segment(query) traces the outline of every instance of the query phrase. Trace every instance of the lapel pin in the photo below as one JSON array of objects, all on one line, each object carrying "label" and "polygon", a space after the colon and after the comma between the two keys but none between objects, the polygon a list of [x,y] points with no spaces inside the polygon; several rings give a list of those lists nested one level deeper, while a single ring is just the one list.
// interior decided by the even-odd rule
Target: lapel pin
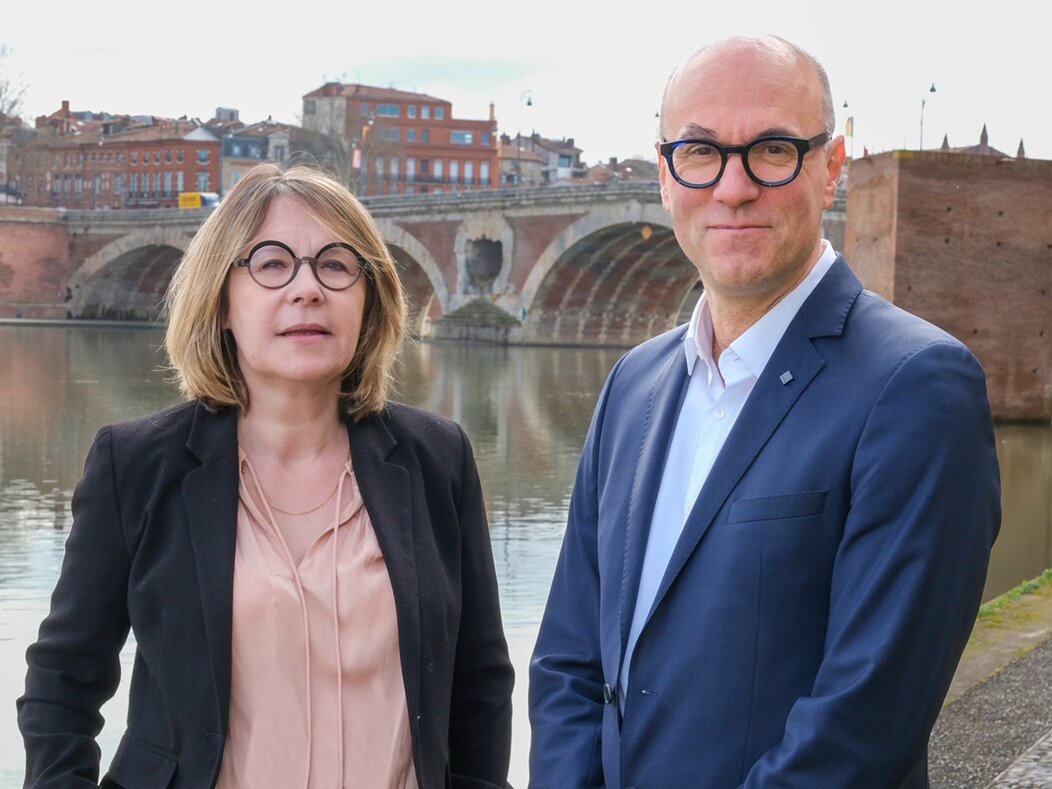
[{"label": "lapel pin", "polygon": [[783,385],[786,385],[793,380],[793,374],[787,370],[780,375],[780,380]]}]

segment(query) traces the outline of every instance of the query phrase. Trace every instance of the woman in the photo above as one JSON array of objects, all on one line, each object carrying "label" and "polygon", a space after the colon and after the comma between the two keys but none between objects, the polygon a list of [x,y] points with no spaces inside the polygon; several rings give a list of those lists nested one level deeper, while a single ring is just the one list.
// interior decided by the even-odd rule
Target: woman
[{"label": "woman", "polygon": [[118,653],[131,627],[137,644],[125,732],[102,787],[504,787],[509,760],[512,672],[503,633],[481,489],[468,439],[454,422],[385,400],[391,367],[403,334],[405,307],[395,264],[373,221],[350,192],[317,169],[263,164],[249,171],[199,229],[173,279],[168,296],[167,352],[187,404],[99,431],[73,498],[73,525],[49,615],[28,655],[27,691],[18,703],[30,787],[94,786],[99,772],[100,707],[119,685]]}]

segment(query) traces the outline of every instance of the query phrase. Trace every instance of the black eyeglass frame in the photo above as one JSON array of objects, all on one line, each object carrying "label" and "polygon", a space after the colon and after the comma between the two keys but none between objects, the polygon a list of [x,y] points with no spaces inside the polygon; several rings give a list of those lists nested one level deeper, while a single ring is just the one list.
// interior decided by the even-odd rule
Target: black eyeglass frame
[{"label": "black eyeglass frame", "polygon": [[[787,185],[797,178],[802,169],[806,154],[830,141],[833,136],[828,132],[824,132],[809,139],[798,138],[789,136],[764,136],[742,146],[725,146],[711,140],[703,139],[686,139],[659,143],[659,152],[665,159],[673,178],[683,186],[693,189],[703,189],[711,187],[718,183],[724,174],[730,154],[740,154],[745,172],[754,182],[766,187],[775,187]],[[758,145],[771,142],[781,142],[793,145],[798,150],[797,167],[790,177],[776,181],[766,181],[758,177],[751,169],[748,162],[748,152]],[[709,146],[719,152],[721,159],[721,166],[715,178],[705,183],[696,183],[683,179],[678,173],[673,162],[673,154],[676,149],[687,144],[701,144]]]},{"label": "black eyeglass frame", "polygon": [[[325,289],[336,292],[346,290],[352,287],[362,278],[363,274],[368,278],[369,265],[367,260],[350,244],[343,242],[333,242],[324,246],[313,256],[297,256],[293,250],[285,243],[274,240],[264,240],[257,244],[251,249],[246,257],[237,259],[232,263],[233,267],[246,268],[253,281],[258,285],[265,288],[275,290],[283,288],[290,284],[297,276],[301,266],[305,263],[309,265],[316,281]],[[287,281],[280,285],[268,285],[261,282],[253,275],[250,265],[251,258],[258,250],[268,246],[277,246],[288,252],[293,261],[292,272]],[[334,248],[342,248],[352,252],[358,264],[358,273],[347,286],[336,288],[326,284],[319,275],[317,267],[320,258],[328,250]]]}]

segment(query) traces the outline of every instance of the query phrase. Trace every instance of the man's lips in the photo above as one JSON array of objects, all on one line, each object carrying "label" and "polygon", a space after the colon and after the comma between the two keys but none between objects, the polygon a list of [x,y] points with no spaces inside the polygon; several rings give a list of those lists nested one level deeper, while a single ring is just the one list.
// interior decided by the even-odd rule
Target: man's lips
[{"label": "man's lips", "polygon": [[279,332],[279,336],[300,336],[327,335],[331,333],[325,327],[315,324],[303,324],[289,327]]}]

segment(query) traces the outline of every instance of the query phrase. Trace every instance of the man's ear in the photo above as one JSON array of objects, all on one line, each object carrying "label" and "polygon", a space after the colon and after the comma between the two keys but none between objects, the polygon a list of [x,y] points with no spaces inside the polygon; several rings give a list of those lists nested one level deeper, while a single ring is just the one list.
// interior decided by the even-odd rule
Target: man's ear
[{"label": "man's ear", "polygon": [[845,140],[842,135],[835,138],[830,145],[827,161],[827,179],[824,192],[824,208],[829,209],[833,207],[835,200],[839,182],[842,175],[846,156]]},{"label": "man's ear", "polygon": [[659,174],[660,190],[663,206],[668,210],[670,210],[668,189],[673,180],[668,169],[667,161],[661,155],[659,149],[659,143],[655,141],[655,149],[658,150],[658,160]]}]

